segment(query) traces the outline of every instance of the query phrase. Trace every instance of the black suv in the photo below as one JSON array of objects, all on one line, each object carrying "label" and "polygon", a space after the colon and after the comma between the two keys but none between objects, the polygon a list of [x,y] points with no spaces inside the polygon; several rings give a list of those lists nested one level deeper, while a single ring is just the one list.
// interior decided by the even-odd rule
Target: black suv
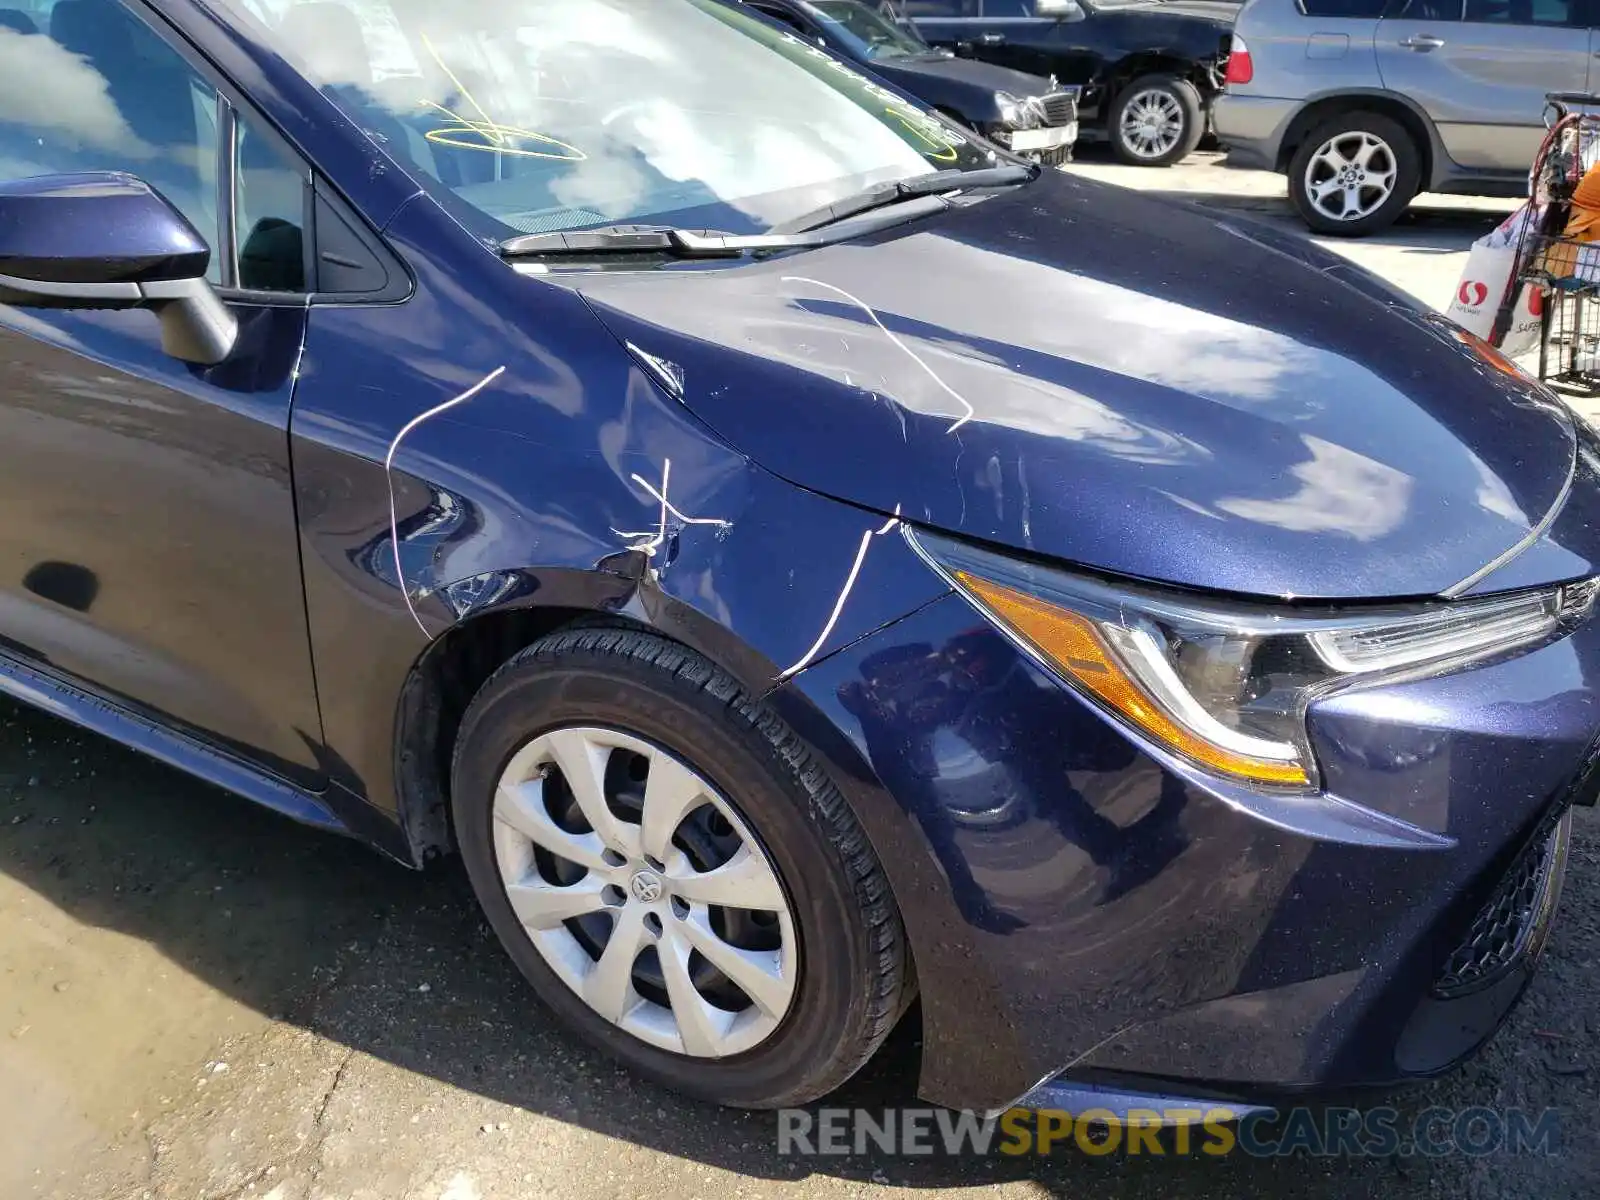
[{"label": "black suv", "polygon": [[880,77],[956,121],[974,129],[1017,153],[1053,165],[1069,160],[1078,132],[1077,88],[1060,89],[1053,80],[986,62],[956,56],[949,50],[930,47],[910,25],[894,21],[876,4],[858,0],[741,0],[744,8],[755,10]]},{"label": "black suv", "polygon": [[1208,127],[1210,106],[1221,90],[1237,5],[1204,0],[879,0],[879,8],[914,26],[930,44],[951,48],[955,53],[1082,87],[1079,112],[1085,138],[1107,136],[1118,159],[1136,165],[1165,166],[1178,162],[1196,147]]}]

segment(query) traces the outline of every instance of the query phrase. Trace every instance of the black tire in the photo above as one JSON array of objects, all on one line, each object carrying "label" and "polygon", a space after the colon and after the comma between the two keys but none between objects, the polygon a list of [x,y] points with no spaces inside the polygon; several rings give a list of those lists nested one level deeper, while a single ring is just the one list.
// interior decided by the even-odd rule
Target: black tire
[{"label": "black tire", "polygon": [[[1291,200],[1306,225],[1319,234],[1347,237],[1365,237],[1392,225],[1422,187],[1422,156],[1412,135],[1401,124],[1381,114],[1354,110],[1334,117],[1314,128],[1296,148],[1288,169],[1288,189]],[[1367,215],[1345,221],[1319,208],[1311,196],[1308,172],[1314,158],[1331,139],[1366,134],[1385,144],[1394,166],[1394,185],[1387,199]]]},{"label": "black tire", "polygon": [[[729,675],[695,653],[650,633],[593,627],[554,633],[517,654],[485,684],[463,717],[453,762],[453,819],[465,865],[484,912],[508,953],[541,998],[581,1035],[637,1072],[700,1099],[736,1107],[767,1108],[803,1104],[835,1089],[867,1062],[903,1013],[913,983],[902,923],[882,869],[846,800],[793,732],[768,708],[748,695]],[[689,764],[734,806],[773,863],[792,909],[801,955],[794,1001],[776,1031],[748,1051],[726,1058],[693,1058],[650,1045],[607,1021],[570,990],[529,940],[507,899],[495,859],[491,834],[493,794],[503,769],[514,752],[544,731],[577,724],[615,728],[664,749]]]},{"label": "black tire", "polygon": [[[1194,151],[1205,131],[1205,123],[1199,91],[1186,80],[1171,74],[1151,74],[1136,78],[1118,92],[1108,111],[1106,129],[1114,155],[1122,162],[1132,165],[1155,167],[1167,167],[1179,162]],[[1123,114],[1134,101],[1150,91],[1167,97],[1177,105],[1182,117],[1182,127],[1176,143],[1162,154],[1150,156],[1142,152],[1124,137]]]}]

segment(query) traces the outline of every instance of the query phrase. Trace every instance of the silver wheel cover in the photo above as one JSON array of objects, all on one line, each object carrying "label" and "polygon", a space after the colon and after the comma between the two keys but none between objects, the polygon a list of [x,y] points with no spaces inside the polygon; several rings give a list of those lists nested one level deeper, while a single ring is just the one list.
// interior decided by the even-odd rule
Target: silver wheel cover
[{"label": "silver wheel cover", "polygon": [[1325,142],[1313,153],[1307,164],[1303,181],[1309,203],[1322,215],[1333,221],[1354,221],[1369,216],[1384,204],[1394,192],[1397,179],[1397,163],[1392,148],[1380,138],[1368,132],[1356,130],[1336,135]]},{"label": "silver wheel cover", "polygon": [[1122,110],[1119,126],[1124,145],[1139,159],[1157,159],[1170,152],[1179,144],[1184,132],[1184,111],[1178,100],[1165,90],[1150,87],[1136,93]]},{"label": "silver wheel cover", "polygon": [[517,751],[502,773],[493,802],[493,849],[506,896],[532,945],[560,979],[603,1018],[653,1046],[694,1057],[722,1058],[752,1049],[774,1033],[793,1002],[800,964],[791,906],[772,864],[741,816],[707,782],[673,754],[627,734],[597,727],[574,727],[544,733]]}]

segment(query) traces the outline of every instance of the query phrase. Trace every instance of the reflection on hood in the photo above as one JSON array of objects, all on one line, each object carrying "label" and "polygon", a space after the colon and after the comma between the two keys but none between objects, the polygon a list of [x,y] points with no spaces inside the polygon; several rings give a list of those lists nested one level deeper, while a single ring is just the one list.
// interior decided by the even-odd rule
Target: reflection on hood
[{"label": "reflection on hood", "polygon": [[1265,242],[1224,230],[1196,212],[1048,173],[1037,183],[878,237],[764,263],[710,271],[584,277],[578,284],[619,337],[684,369],[684,401],[733,444],[772,471],[815,490],[921,524],[1119,573],[1236,592],[1319,597],[1438,594],[1521,541],[1565,492],[1575,444],[1571,420],[1531,381],[1503,372],[1421,314]]}]

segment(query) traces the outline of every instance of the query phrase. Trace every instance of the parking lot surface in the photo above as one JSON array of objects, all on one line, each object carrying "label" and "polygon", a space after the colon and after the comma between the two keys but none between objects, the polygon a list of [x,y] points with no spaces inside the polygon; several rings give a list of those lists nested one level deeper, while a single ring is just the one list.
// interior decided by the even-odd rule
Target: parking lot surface
[{"label": "parking lot surface", "polygon": [[[352,844],[300,828],[47,717],[0,701],[0,1081],[0,1197],[408,1200],[796,1197],[1254,1197],[1515,1198],[1595,1195],[1600,1187],[1600,1056],[1600,818],[1582,809],[1560,920],[1540,975],[1509,1025],[1476,1062],[1438,1083],[1388,1099],[1412,1115],[1433,1105],[1559,1112],[1560,1137],[1551,1156],[1177,1159],[1059,1151],[1048,1158],[793,1157],[778,1154],[775,1117],[698,1106],[624,1074],[564,1034],[531,996],[478,919],[463,877],[453,864],[416,876]],[[1510,210],[1507,202],[1428,199],[1386,238],[1335,247],[1436,307],[1447,302],[1469,244]],[[1295,227],[1276,177],[1230,171],[1203,155],[1174,171],[1136,171],[1089,161],[1080,171]],[[870,1068],[829,1105],[913,1104],[917,1027],[908,1020]]]}]

